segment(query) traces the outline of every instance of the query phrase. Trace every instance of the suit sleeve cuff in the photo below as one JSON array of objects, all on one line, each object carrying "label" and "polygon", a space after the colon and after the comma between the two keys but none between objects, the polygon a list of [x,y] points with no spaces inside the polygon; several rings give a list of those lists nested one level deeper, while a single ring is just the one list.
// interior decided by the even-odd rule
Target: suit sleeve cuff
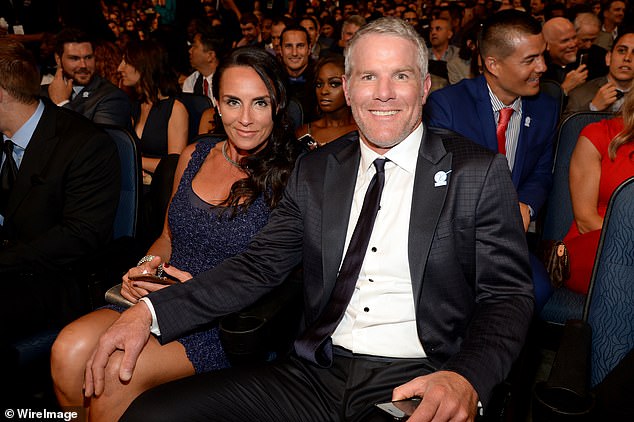
[{"label": "suit sleeve cuff", "polygon": [[153,305],[150,299],[146,297],[144,297],[139,299],[139,300],[144,302],[150,310],[152,318],[152,322],[150,328],[151,333],[158,337],[159,336],[161,335],[160,328],[159,328],[155,310],[154,309]]}]

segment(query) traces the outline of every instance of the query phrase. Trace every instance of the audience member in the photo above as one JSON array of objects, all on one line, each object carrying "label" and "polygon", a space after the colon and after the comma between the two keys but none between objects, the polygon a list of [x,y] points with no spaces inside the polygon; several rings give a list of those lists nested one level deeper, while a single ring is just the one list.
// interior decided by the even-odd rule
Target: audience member
[{"label": "audience member", "polygon": [[183,84],[182,91],[193,93],[200,95],[205,95],[213,99],[212,90],[212,81],[213,75],[221,59],[225,55],[223,41],[205,30],[195,34],[189,50],[189,59],[194,72],[187,77]]},{"label": "audience member", "polygon": [[282,61],[288,76],[288,80],[289,96],[300,103],[305,121],[312,121],[317,113],[316,104],[312,82],[314,78],[314,63],[310,57],[310,41],[308,33],[302,26],[289,26],[284,29],[281,36]]},{"label": "audience member", "polygon": [[581,111],[610,111],[615,112],[619,111],[624,101],[624,94],[630,90],[634,79],[634,33],[625,33],[618,36],[613,46],[612,51],[608,52],[605,59],[606,63],[609,67],[609,74],[587,82],[570,92],[564,115],[564,118],[573,113]]},{"label": "audience member", "polygon": [[[102,335],[86,370],[86,396],[103,394],[104,367],[127,383],[152,326],[163,344],[202,324],[247,305],[283,281],[292,268],[303,262],[305,310],[304,330],[295,343],[296,357],[274,364],[201,374],[166,384],[140,395],[123,416],[121,420],[189,420],[213,418],[225,421],[278,419],[280,414],[293,421],[362,420],[379,416],[374,402],[425,396],[412,418],[435,414],[474,420],[478,401],[488,405],[493,387],[504,379],[523,345],[533,306],[527,246],[506,161],[456,134],[434,134],[421,123],[423,104],[430,85],[425,44],[412,27],[399,19],[385,18],[373,21],[359,31],[348,46],[344,87],[362,135],[352,134],[303,156],[296,166],[283,197],[268,223],[243,253],[188,281],[150,294],[126,312]],[[369,198],[358,219],[365,190],[371,184]],[[339,270],[345,249],[344,268]]]},{"label": "audience member", "polygon": [[313,16],[308,16],[308,15],[299,20],[299,25],[305,28],[309,35],[311,44],[311,59],[316,60],[323,56],[327,55],[332,44],[332,39],[322,39],[318,20]]},{"label": "audience member", "polygon": [[352,37],[362,26],[366,24],[366,20],[362,16],[356,15],[352,15],[346,18],[341,27],[341,36],[337,44],[332,46],[331,51],[334,53],[343,54],[349,42]]},{"label": "audience member", "polygon": [[531,16],[541,23],[545,21],[544,15],[546,4],[546,0],[530,0],[530,10]]},{"label": "audience member", "polygon": [[[0,344],[22,338],[45,329],[54,329],[85,312],[88,305],[84,292],[86,268],[92,268],[96,255],[110,241],[120,190],[119,160],[115,144],[88,120],[65,108],[56,107],[46,99],[39,100],[40,77],[35,60],[22,44],[5,38],[0,44],[0,131],[3,135],[0,171],[0,276],[7,299],[2,307],[2,316],[6,322]],[[3,370],[15,363],[2,361]]]},{"label": "audience member", "polygon": [[315,67],[315,77],[314,86],[317,103],[321,116],[316,120],[303,125],[297,132],[297,137],[311,149],[321,146],[357,129],[357,125],[354,121],[350,107],[346,102],[342,80],[345,69],[343,56],[334,54],[324,57],[318,61]]},{"label": "audience member", "polygon": [[547,69],[542,78],[546,80],[554,80],[560,84],[566,96],[570,91],[583,83],[587,80],[588,73],[586,64],[578,64],[577,59],[578,45],[576,37],[576,33],[573,24],[568,19],[561,17],[555,17],[545,22],[543,26],[543,35],[547,45],[547,53],[546,57]]},{"label": "audience member", "polygon": [[128,44],[119,68],[122,76],[122,85],[129,87],[133,87],[137,96],[137,101],[133,109],[132,118],[133,127],[140,141],[140,149],[142,157],[142,168],[145,176],[152,176],[161,158],[169,154],[180,154],[187,143],[188,133],[188,114],[186,108],[176,97],[180,90],[175,74],[169,65],[166,51],[157,43],[153,41],[141,41]]},{"label": "audience member", "polygon": [[[495,13],[482,29],[480,52],[483,63],[483,75],[472,79],[467,79],[431,94],[425,109],[429,125],[450,129],[506,156],[519,199],[519,206],[525,230],[528,230],[530,221],[535,220],[549,193],[552,181],[553,145],[559,118],[559,108],[555,100],[549,96],[539,92],[539,79],[546,69],[543,56],[545,43],[540,24],[524,12],[510,10]],[[542,308],[551,293],[550,282],[543,266],[536,257],[531,254],[531,260],[537,310]]]},{"label": "audience member", "polygon": [[620,115],[617,117],[588,125],[581,133],[574,150],[570,164],[570,191],[573,209],[574,221],[564,240],[570,255],[571,278],[566,282],[566,286],[574,291],[585,294],[587,293],[603,222],[610,196],[619,184],[630,177],[634,176],[634,116],[634,93],[631,89],[626,96]]},{"label": "audience member", "polygon": [[122,52],[114,41],[96,41],[94,45],[95,65],[95,70],[96,74],[107,80],[115,86],[119,87],[121,78],[118,70],[118,66],[122,59]]},{"label": "audience member", "polygon": [[430,33],[429,37],[431,46],[429,60],[442,61],[446,62],[458,54],[458,47],[449,44],[449,42],[453,35],[453,31],[448,20],[442,19],[433,19],[430,23]]},{"label": "audience member", "polygon": [[260,34],[260,23],[258,17],[252,13],[243,13],[239,20],[240,27],[242,38],[233,44],[234,48],[243,46],[264,47]]},{"label": "audience member", "polygon": [[578,62],[586,64],[588,72],[588,80],[594,79],[598,77],[606,75],[608,71],[605,61],[607,51],[594,43],[596,40],[600,31],[600,21],[595,14],[587,13],[579,13],[574,20],[574,24],[578,45]]},{"label": "audience member", "polygon": [[288,26],[292,26],[292,21],[286,18],[281,18],[274,20],[271,29],[271,45],[265,45],[265,47],[270,53],[274,54],[277,58],[281,60],[282,55],[281,42],[281,35],[284,29]]},{"label": "audience member", "polygon": [[[134,303],[149,292],[166,287],[155,283],[134,281],[131,277],[144,272],[155,273],[160,265],[167,264],[187,274],[197,275],[245,249],[249,241],[265,224],[271,211],[281,198],[284,186],[299,150],[292,133],[287,129],[286,90],[279,78],[280,64],[265,52],[252,48],[243,48],[234,51],[218,69],[218,88],[215,92],[227,136],[199,142],[186,148],[180,158],[169,211],[162,234],[152,245],[138,267],[130,269],[123,279],[121,294]],[[75,321],[62,331],[54,344],[52,354],[52,374],[59,403],[63,406],[88,406],[91,420],[117,420],[134,398],[147,389],[168,381],[229,366],[220,341],[217,326],[191,334],[163,346],[155,339],[146,345],[134,376],[129,383],[122,383],[117,376],[107,378],[105,392],[97,397],[89,397],[85,405],[82,390],[84,368],[100,335],[119,317],[122,307],[110,306],[98,310]],[[254,130],[245,134],[245,127]]]},{"label": "audience member", "polygon": [[[119,67],[122,77],[122,85],[132,90],[136,98],[132,113],[132,126],[139,140],[139,147],[144,185],[139,234],[140,244],[148,244],[160,234],[172,184],[173,167],[177,164],[174,155],[181,153],[188,141],[189,116],[186,107],[176,98],[180,92],[177,76],[170,65],[167,53],[160,43],[150,40],[129,43],[124,53],[124,57]],[[162,160],[164,162],[160,176],[154,179],[154,174]]]},{"label": "audience member", "polygon": [[448,60],[447,65],[448,84],[454,84],[465,78],[473,78],[481,74],[481,63],[479,51],[477,44],[481,27],[479,23],[473,22],[468,30],[464,31],[462,38],[462,44],[457,55]]},{"label": "audience member", "polygon": [[601,31],[595,43],[607,51],[611,50],[612,44],[618,35],[619,27],[623,22],[625,16],[626,2],[622,0],[608,0],[603,3],[601,15],[602,17],[602,22]]},{"label": "audience member", "polygon": [[429,61],[429,72],[432,77],[432,85],[430,93],[446,86],[449,84],[448,77],[447,61],[458,55],[459,48],[449,43],[453,35],[449,20],[439,18],[431,20],[429,31],[430,48]]},{"label": "audience member", "polygon": [[129,127],[131,110],[129,98],[125,93],[103,77],[96,73],[96,61],[93,42],[86,33],[74,28],[65,28],[57,34],[55,59],[57,64],[57,70],[53,81],[48,85],[43,85],[42,94],[49,97],[54,103],[79,113],[96,123],[108,124]]}]

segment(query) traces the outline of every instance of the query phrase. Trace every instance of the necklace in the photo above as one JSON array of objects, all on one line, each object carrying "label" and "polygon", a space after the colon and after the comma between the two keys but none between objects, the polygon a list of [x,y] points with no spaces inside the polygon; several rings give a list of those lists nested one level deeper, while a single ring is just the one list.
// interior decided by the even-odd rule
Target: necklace
[{"label": "necklace", "polygon": [[223,145],[222,149],[222,153],[226,161],[232,165],[238,168],[241,168],[240,164],[229,157],[227,153],[227,149],[228,139]]}]

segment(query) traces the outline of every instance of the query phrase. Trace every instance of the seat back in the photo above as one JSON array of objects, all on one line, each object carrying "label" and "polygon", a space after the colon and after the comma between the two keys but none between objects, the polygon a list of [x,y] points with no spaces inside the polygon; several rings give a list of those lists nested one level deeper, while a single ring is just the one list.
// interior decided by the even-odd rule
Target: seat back
[{"label": "seat back", "polygon": [[134,238],[136,235],[139,212],[139,208],[141,189],[141,159],[137,147],[136,137],[128,130],[122,127],[103,124],[99,125],[110,136],[117,146],[121,165],[121,187],[119,203],[116,214],[113,230],[113,238],[116,239],[127,237]]},{"label": "seat back", "polygon": [[619,362],[634,346],[634,176],[621,184],[611,196],[605,217],[590,284],[588,296],[584,311],[584,318],[592,328],[591,365],[591,386],[596,386]]},{"label": "seat back", "polygon": [[[591,123],[613,117],[614,113],[602,112],[579,112],[571,115],[561,123],[558,132],[553,170],[553,184],[545,207],[542,227],[541,238],[549,240],[562,240],[567,233],[574,219],[569,187],[569,172],[570,160],[579,135],[583,128]],[[563,287],[555,290],[540,312],[541,319],[549,323],[563,326],[568,319],[581,319],[586,296]]]},{"label": "seat back", "polygon": [[189,117],[188,138],[190,143],[196,135],[198,135],[200,121],[202,115],[205,110],[213,107],[213,104],[210,98],[204,95],[189,93],[180,93],[178,99],[182,101],[188,111]]},{"label": "seat back", "polygon": [[558,102],[559,112],[560,117],[563,111],[564,105],[565,95],[563,90],[561,86],[557,81],[551,80],[540,80],[540,91],[554,98]]},{"label": "seat back", "polygon": [[584,127],[591,123],[613,117],[614,113],[602,112],[577,112],[565,119],[561,124],[558,132],[553,170],[553,184],[546,205],[542,235],[542,239],[561,240],[566,235],[573,221],[573,214],[569,186],[569,169],[571,156],[580,133]]}]

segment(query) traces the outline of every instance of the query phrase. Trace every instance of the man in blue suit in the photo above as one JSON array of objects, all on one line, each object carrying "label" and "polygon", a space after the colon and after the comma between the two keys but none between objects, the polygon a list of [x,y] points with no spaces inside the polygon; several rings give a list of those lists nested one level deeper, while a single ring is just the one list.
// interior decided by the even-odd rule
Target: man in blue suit
[{"label": "man in blue suit", "polygon": [[[539,23],[525,13],[508,10],[495,14],[483,27],[480,44],[483,74],[473,79],[467,79],[431,94],[425,107],[425,116],[429,126],[449,129],[469,138],[489,149],[506,155],[518,195],[521,214],[526,230],[545,202],[552,183],[553,143],[559,117],[559,110],[556,101],[547,95],[538,93],[540,77],[546,70],[543,54],[546,47]],[[541,308],[551,294],[549,280],[541,263],[532,255],[533,277],[537,309]],[[505,108],[511,113],[505,128],[497,128]],[[501,145],[497,138],[503,137]]]}]

